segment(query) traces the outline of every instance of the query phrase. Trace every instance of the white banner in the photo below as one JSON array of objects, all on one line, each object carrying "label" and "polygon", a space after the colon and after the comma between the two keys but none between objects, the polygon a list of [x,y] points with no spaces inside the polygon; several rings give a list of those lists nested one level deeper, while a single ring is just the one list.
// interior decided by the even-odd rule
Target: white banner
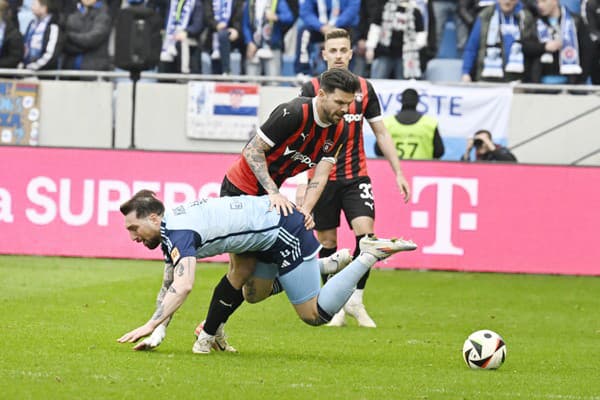
[{"label": "white banner", "polygon": [[[445,148],[444,160],[459,160],[464,151],[467,139],[480,129],[486,129],[492,133],[494,142],[506,145],[512,97],[512,90],[509,86],[493,88],[474,88],[470,87],[437,85],[424,81],[392,80],[370,80],[378,95],[383,115],[395,115],[401,108],[402,92],[408,88],[413,88],[420,94],[420,101],[416,110],[436,118],[439,122],[438,129],[444,142]],[[369,156],[373,156],[374,137],[369,127],[365,124],[365,150]]]},{"label": "white banner", "polygon": [[237,84],[206,82],[188,82],[187,130],[187,136],[194,139],[230,140],[247,141],[255,132],[258,124],[259,86],[252,84]]}]

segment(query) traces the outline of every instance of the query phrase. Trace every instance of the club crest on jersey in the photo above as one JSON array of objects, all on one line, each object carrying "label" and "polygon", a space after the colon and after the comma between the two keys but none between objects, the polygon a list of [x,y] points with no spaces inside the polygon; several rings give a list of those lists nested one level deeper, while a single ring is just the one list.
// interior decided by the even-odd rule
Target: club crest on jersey
[{"label": "club crest on jersey", "polygon": [[327,153],[331,151],[333,149],[334,143],[334,142],[330,140],[326,140],[323,146],[323,152]]},{"label": "club crest on jersey", "polygon": [[175,262],[179,259],[180,255],[180,253],[177,247],[173,247],[173,248],[170,253],[171,258],[173,262]]},{"label": "club crest on jersey", "polygon": [[355,95],[355,101],[360,102],[362,102],[363,98],[363,96],[362,92],[356,92]]}]

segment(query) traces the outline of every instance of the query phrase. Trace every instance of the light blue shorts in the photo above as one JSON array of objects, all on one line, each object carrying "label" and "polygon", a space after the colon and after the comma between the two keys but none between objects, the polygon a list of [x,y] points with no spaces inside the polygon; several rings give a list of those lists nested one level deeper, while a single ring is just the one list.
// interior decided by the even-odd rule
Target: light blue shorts
[{"label": "light blue shorts", "polygon": [[320,289],[321,277],[316,254],[310,258],[305,260],[292,270],[280,276],[278,265],[257,261],[256,268],[253,275],[258,278],[267,279],[273,279],[278,278],[290,302],[295,305],[304,303],[319,294]]}]

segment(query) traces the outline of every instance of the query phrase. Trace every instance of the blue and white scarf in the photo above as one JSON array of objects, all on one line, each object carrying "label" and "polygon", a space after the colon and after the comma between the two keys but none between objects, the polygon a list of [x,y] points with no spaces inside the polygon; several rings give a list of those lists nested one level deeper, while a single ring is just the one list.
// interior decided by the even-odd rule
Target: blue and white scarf
[{"label": "blue and white scarf", "polygon": [[51,19],[52,15],[48,15],[40,20],[37,19],[31,22],[25,35],[25,45],[24,64],[26,65],[38,59],[43,54],[43,41],[46,29]]},{"label": "blue and white scarf", "polygon": [[[228,25],[231,17],[232,13],[233,0],[212,0],[213,10],[215,20],[219,23],[223,22]],[[212,38],[213,54],[219,54],[219,45],[218,34],[217,32],[213,32]]]},{"label": "blue and white scarf", "polygon": [[328,24],[334,27],[340,14],[340,0],[331,0],[331,9],[329,13],[327,11],[327,7],[326,0],[318,0],[317,3],[318,10],[319,20],[322,24]]},{"label": "blue and white scarf", "polygon": [[0,53],[2,52],[3,42],[4,44],[4,39],[6,24],[5,22],[0,20]]},{"label": "blue and white scarf", "polygon": [[[524,69],[524,58],[520,41],[521,37],[520,28],[513,12],[507,17],[500,11],[497,5],[492,16],[487,34],[486,49],[481,76],[485,78],[504,78],[504,72],[513,73],[523,73]],[[503,52],[504,49],[509,49],[506,55],[505,53],[506,61],[504,65]]]},{"label": "blue and white scarf", "polygon": [[276,11],[273,9],[277,4],[277,0],[249,0],[248,6],[249,10],[250,20],[252,24],[253,32],[252,40],[260,48],[269,45],[272,37],[273,24],[266,20],[265,16],[267,11],[270,10]]},{"label": "blue and white scarf", "polygon": [[[582,73],[582,69],[580,63],[577,33],[575,22],[570,13],[566,10],[564,6],[561,6],[561,16],[560,27],[549,25],[541,19],[537,19],[537,31],[540,42],[545,43],[550,40],[560,38],[562,41],[562,47],[559,53],[559,70],[561,75],[578,75]],[[554,60],[554,55],[551,53],[545,53],[540,57],[541,62],[551,64]]]},{"label": "blue and white scarf", "polygon": [[177,54],[175,35],[178,32],[186,29],[189,23],[191,15],[195,5],[195,0],[171,0],[169,10],[168,18],[160,56],[160,60],[164,62],[173,62],[174,58]]}]

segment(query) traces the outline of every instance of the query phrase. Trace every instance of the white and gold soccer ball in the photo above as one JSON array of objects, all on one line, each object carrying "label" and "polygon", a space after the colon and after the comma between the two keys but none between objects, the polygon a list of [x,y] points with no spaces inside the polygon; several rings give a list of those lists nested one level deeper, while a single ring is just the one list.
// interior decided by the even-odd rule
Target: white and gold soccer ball
[{"label": "white and gold soccer ball", "polygon": [[503,364],[506,358],[507,351],[505,342],[501,336],[490,330],[480,330],[470,334],[463,346],[463,357],[467,365],[473,369],[497,369]]}]

